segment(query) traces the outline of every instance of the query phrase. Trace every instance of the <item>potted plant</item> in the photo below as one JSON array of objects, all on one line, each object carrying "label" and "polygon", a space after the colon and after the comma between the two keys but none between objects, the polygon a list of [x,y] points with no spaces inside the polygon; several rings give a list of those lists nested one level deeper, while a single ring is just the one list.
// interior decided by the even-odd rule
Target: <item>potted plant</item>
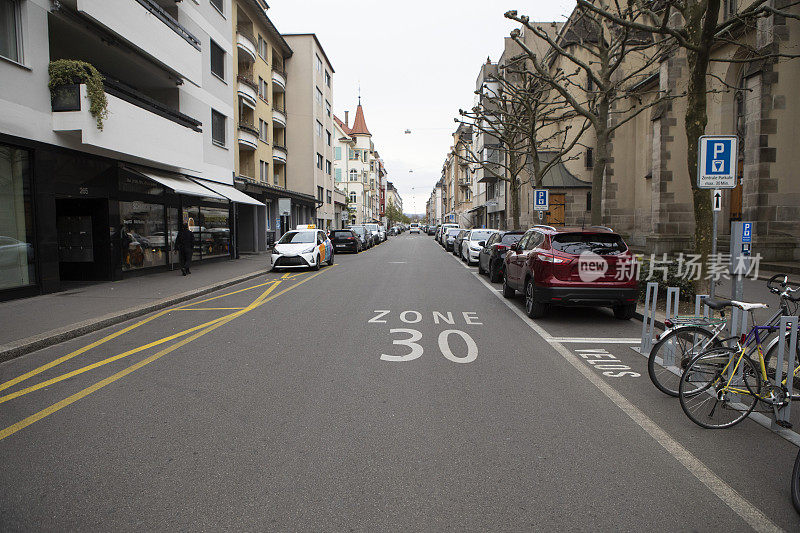
[{"label": "potted plant", "polygon": [[67,110],[80,110],[79,91],[78,87],[81,83],[86,85],[90,106],[89,111],[96,121],[98,129],[102,131],[104,119],[108,116],[107,101],[102,76],[93,65],[83,61],[75,60],[60,59],[50,62],[48,69],[50,80],[48,86],[51,92],[51,96],[54,109]]}]

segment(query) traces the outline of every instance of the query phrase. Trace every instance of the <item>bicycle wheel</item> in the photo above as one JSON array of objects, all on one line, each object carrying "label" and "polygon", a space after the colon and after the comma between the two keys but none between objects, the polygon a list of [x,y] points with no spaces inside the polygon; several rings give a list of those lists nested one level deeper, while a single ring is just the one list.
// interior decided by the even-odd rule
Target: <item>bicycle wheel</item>
[{"label": "bicycle wheel", "polygon": [[792,502],[797,512],[800,513],[800,450],[796,457],[791,480],[791,494]]},{"label": "bicycle wheel", "polygon": [[[777,364],[777,357],[779,345],[775,343],[764,355],[764,360],[768,375],[771,380],[774,380]],[[796,347],[795,360],[793,365],[791,368],[791,373],[800,363],[800,343],[799,341]],[[785,351],[781,374],[784,378],[787,376],[788,360],[786,352]],[[800,390],[800,376],[795,376],[793,383],[793,391],[797,391]],[[785,341],[788,350],[789,332],[785,333],[786,338]]]},{"label": "bicycle wheel", "polygon": [[730,374],[740,353],[734,349],[723,347],[712,349],[698,355],[688,365],[681,378],[679,386],[679,397],[681,406],[686,415],[699,426],[709,429],[728,428],[738,423],[750,414],[758,401],[762,383],[756,367],[748,358],[741,358],[736,375],[732,379]]},{"label": "bicycle wheel", "polygon": [[694,357],[708,349],[720,346],[720,342],[715,338],[713,332],[703,327],[697,326],[688,326],[674,329],[661,338],[651,349],[648,359],[648,374],[654,385],[661,391],[670,396],[677,397],[681,376],[687,365]]}]

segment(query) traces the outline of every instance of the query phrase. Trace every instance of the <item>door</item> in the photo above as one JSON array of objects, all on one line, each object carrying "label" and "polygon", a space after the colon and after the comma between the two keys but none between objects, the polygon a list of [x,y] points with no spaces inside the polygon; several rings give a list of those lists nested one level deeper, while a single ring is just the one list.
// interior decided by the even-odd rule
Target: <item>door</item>
[{"label": "door", "polygon": [[510,249],[507,253],[508,260],[506,268],[506,273],[510,286],[514,288],[518,288],[519,284],[520,273],[524,264],[524,260],[526,256],[525,251],[527,244],[532,235],[532,232],[527,232],[517,244],[516,251]]},{"label": "door", "polygon": [[546,223],[550,225],[565,225],[565,193],[551,193],[549,196],[549,211],[546,212],[547,218]]},{"label": "door", "polygon": [[[59,261],[59,275],[61,280],[70,281],[99,281],[111,279],[112,263],[112,232],[116,228],[109,228],[108,201],[104,199],[62,198],[56,200],[56,223]],[[116,249],[121,252],[121,247]]]}]

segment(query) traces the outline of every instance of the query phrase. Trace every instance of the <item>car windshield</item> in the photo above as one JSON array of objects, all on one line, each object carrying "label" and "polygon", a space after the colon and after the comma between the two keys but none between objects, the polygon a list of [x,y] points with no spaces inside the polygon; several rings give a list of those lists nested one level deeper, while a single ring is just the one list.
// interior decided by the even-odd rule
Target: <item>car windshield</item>
[{"label": "car windshield", "polygon": [[301,231],[299,232],[289,232],[283,235],[277,244],[281,244],[316,243],[316,233],[313,231]]},{"label": "car windshield", "polygon": [[520,241],[523,235],[524,234],[506,234],[502,236],[500,243],[509,245]]},{"label": "car windshield", "polygon": [[348,238],[353,236],[351,231],[333,231],[331,234],[331,238]]},{"label": "car windshield", "polygon": [[470,236],[470,240],[475,241],[487,240],[495,232],[490,230],[473,230]]},{"label": "car windshield", "polygon": [[450,236],[454,236],[459,234],[461,230],[457,228],[453,228],[455,229],[448,229],[447,231],[447,235]]},{"label": "car windshield", "polygon": [[365,233],[365,229],[362,227],[355,227],[351,228],[352,231],[359,235],[364,235]]},{"label": "car windshield", "polygon": [[558,251],[578,255],[585,252],[591,252],[600,255],[616,255],[624,252],[627,248],[622,239],[619,235],[611,234],[570,233],[556,235],[552,237],[552,248]]}]

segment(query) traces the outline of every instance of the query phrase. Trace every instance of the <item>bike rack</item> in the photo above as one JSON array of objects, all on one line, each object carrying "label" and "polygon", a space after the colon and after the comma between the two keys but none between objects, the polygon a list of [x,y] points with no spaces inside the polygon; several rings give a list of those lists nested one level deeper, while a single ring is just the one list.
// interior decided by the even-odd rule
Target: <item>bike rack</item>
[{"label": "bike rack", "polygon": [[645,354],[649,354],[652,344],[655,322],[655,318],[658,290],[658,283],[654,282],[648,282],[646,288],[646,293],[643,320],[640,349],[640,353]]},{"label": "bike rack", "polygon": [[736,347],[737,343],[737,339],[741,338],[741,336],[748,333],[748,316],[745,312],[738,308],[732,306],[731,311],[731,319],[729,325],[729,334],[732,338],[728,343],[728,347]]},{"label": "bike rack", "polygon": [[[798,316],[782,316],[780,322],[779,338],[776,373],[774,385],[779,389],[783,380],[783,363],[785,359],[791,362],[787,365],[787,383],[786,387],[787,391],[787,399],[791,400],[792,395],[793,383],[794,362],[797,344],[798,320]],[[791,401],[789,401],[782,407],[774,410],[774,418],[772,422],[772,429],[777,429],[777,427],[791,427],[790,416]],[[788,348],[784,332],[790,331],[789,337]]]},{"label": "bike rack", "polygon": [[[678,315],[679,297],[679,287],[668,287],[667,290],[666,311],[665,316],[666,319],[673,319]],[[672,366],[675,364],[674,349],[675,348],[673,344],[669,344],[666,348],[662,357],[663,364],[666,366]]]},{"label": "bike rack", "polygon": [[710,296],[707,294],[697,294],[695,301],[695,308],[694,315],[699,317],[702,306],[703,317],[708,318],[709,316],[710,308],[702,303],[702,298]]}]

